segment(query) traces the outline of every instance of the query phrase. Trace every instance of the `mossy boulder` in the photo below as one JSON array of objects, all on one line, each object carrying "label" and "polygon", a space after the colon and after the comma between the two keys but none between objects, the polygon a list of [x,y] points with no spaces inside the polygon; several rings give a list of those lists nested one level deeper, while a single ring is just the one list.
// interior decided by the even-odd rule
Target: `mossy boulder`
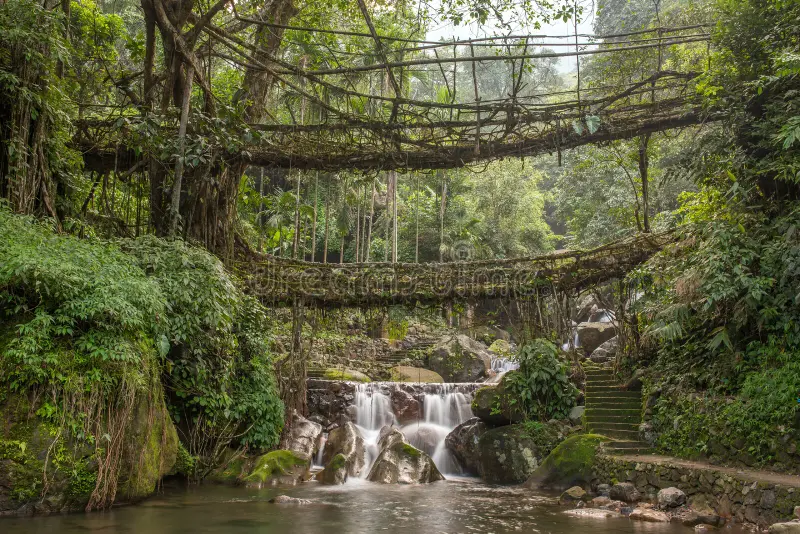
[{"label": "mossy boulder", "polygon": [[261,456],[257,458],[251,471],[244,479],[244,483],[250,487],[259,487],[281,485],[294,485],[309,478],[310,474],[311,460],[310,456],[290,450],[276,450]]},{"label": "mossy boulder", "polygon": [[542,461],[557,445],[564,438],[563,427],[556,423],[547,423],[529,422],[522,424],[510,425],[489,430],[482,434],[478,440],[479,462],[479,469],[481,477],[488,482],[496,483],[511,484],[524,482],[539,466]]},{"label": "mossy boulder", "polygon": [[329,380],[336,380],[357,382],[366,383],[371,382],[371,378],[362,372],[350,369],[326,368],[322,378]]},{"label": "mossy boulder", "polygon": [[497,385],[486,386],[477,390],[474,395],[471,407],[474,415],[486,423],[493,426],[502,426],[523,421],[525,417],[518,404],[514,402],[515,398],[507,389],[508,381],[519,371],[508,371]]},{"label": "mossy boulder", "polygon": [[346,483],[348,476],[348,458],[343,454],[336,454],[327,464],[323,470],[316,474],[316,479],[322,483],[328,485],[340,485]]},{"label": "mossy boulder", "polygon": [[444,381],[443,377],[437,373],[428,369],[406,366],[395,366],[390,369],[390,381],[397,382],[439,383],[443,383]]},{"label": "mossy boulder", "polygon": [[429,368],[441,375],[445,382],[474,382],[486,377],[491,367],[491,355],[484,344],[460,333],[452,337],[442,338],[434,349],[429,359]]},{"label": "mossy boulder", "polygon": [[387,484],[412,484],[429,483],[444,479],[431,458],[427,454],[404,441],[390,440],[391,444],[382,450],[375,461],[368,476],[368,480],[378,483]]},{"label": "mossy boulder", "polygon": [[[100,489],[101,500],[92,502],[92,507],[103,507],[115,503],[133,503],[153,494],[160,479],[172,470],[178,451],[177,433],[165,406],[162,388],[157,378],[147,374],[148,384],[136,391],[130,413],[121,412],[117,428],[121,435],[115,458],[109,459],[88,442],[78,439],[66,428],[61,428],[46,416],[47,411],[40,398],[33,402],[27,395],[19,394],[7,396],[0,405],[0,515],[36,515],[85,510],[97,485],[99,467],[104,462],[118,460],[117,466],[105,475],[116,482],[116,494],[105,497]],[[102,433],[96,438],[101,440],[110,435],[105,423],[101,423]]]},{"label": "mossy boulder", "polygon": [[500,339],[498,339],[491,344],[488,348],[489,351],[498,355],[502,357],[509,358],[512,354],[512,348],[511,344],[507,341]]},{"label": "mossy boulder", "polygon": [[594,478],[594,466],[598,448],[608,438],[593,434],[577,434],[569,437],[552,450],[537,469],[532,474],[525,483],[526,487],[539,489],[543,488],[561,490],[578,485],[583,486],[588,486]]},{"label": "mossy boulder", "polygon": [[331,431],[326,442],[323,454],[323,464],[328,465],[336,456],[344,456],[347,466],[347,473],[352,476],[359,476],[365,465],[365,445],[363,437],[357,427],[352,422],[348,422],[343,425]]}]

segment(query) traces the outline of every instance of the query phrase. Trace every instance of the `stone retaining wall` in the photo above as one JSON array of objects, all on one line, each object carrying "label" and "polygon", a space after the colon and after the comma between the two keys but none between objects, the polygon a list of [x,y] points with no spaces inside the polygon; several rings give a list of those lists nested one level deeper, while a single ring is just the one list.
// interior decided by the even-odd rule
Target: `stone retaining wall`
[{"label": "stone retaining wall", "polygon": [[792,518],[794,507],[800,505],[800,487],[760,480],[751,474],[723,468],[721,470],[693,467],[667,461],[647,462],[602,454],[597,457],[595,473],[599,483],[632,482],[645,499],[653,501],[660,488],[677,487],[686,493],[693,508],[711,507],[721,517],[741,523],[753,523],[762,527]]}]

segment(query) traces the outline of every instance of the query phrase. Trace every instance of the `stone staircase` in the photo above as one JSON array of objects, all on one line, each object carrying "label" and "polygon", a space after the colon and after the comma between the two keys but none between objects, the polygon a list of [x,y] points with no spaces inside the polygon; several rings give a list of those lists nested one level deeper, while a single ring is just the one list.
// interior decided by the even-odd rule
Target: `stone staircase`
[{"label": "stone staircase", "polygon": [[647,444],[640,441],[638,429],[641,422],[642,399],[640,391],[626,391],[615,379],[613,369],[584,365],[586,375],[585,410],[586,427],[589,432],[603,435],[613,439],[605,446],[609,452],[617,454],[643,454],[652,452]]},{"label": "stone staircase", "polygon": [[[385,355],[378,356],[375,361],[378,365],[387,371],[392,367],[399,365],[402,361],[413,357],[418,354],[425,354],[436,345],[436,340],[432,338],[423,338],[408,347],[399,349]],[[307,372],[307,378],[324,378],[326,368],[315,362],[310,362]],[[332,365],[332,367],[341,367],[341,365]]]}]

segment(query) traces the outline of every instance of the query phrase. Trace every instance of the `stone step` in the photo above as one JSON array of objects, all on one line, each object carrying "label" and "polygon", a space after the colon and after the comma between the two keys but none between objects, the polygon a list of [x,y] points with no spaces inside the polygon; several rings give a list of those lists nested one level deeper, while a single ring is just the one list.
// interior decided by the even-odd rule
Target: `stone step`
[{"label": "stone step", "polygon": [[618,386],[600,386],[594,387],[588,385],[586,394],[587,398],[593,396],[613,396],[633,398],[641,398],[641,392],[622,389]]},{"label": "stone step", "polygon": [[596,380],[592,379],[586,379],[586,386],[620,386],[619,382],[613,379],[600,379]]},{"label": "stone step", "polygon": [[596,425],[605,423],[614,424],[631,424],[637,426],[641,423],[641,418],[639,414],[633,415],[616,416],[602,415],[597,415],[587,410],[585,417],[587,424]]},{"label": "stone step", "polygon": [[590,426],[589,430],[591,433],[598,434],[613,438],[619,438],[624,440],[633,441],[638,440],[638,429],[634,430],[610,428],[606,425],[595,427]]},{"label": "stone step", "polygon": [[587,399],[585,403],[587,412],[597,409],[602,410],[641,410],[641,403],[638,401],[613,401],[615,400],[599,402]]},{"label": "stone step", "polygon": [[619,449],[611,448],[607,447],[606,449],[609,454],[616,455],[625,455],[629,454],[633,455],[652,454],[656,451],[649,447],[645,444],[641,444],[643,446],[634,448],[626,449]]},{"label": "stone step", "polygon": [[605,443],[605,448],[611,448],[621,450],[635,449],[637,448],[646,447],[648,445],[638,440],[613,440]]},{"label": "stone step", "polygon": [[602,417],[607,415],[612,417],[631,416],[638,418],[642,416],[642,409],[637,407],[638,408],[586,408],[586,417]]}]

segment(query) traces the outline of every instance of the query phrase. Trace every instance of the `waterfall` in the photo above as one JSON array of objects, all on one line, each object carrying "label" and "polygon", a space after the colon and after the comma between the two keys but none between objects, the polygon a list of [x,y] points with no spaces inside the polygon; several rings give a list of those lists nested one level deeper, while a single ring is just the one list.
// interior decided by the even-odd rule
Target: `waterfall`
[{"label": "waterfall", "polygon": [[[451,453],[445,446],[445,438],[454,428],[473,416],[471,409],[472,391],[477,388],[477,384],[424,384],[414,385],[386,382],[356,383],[354,399],[356,424],[365,440],[365,468],[361,477],[366,477],[379,452],[377,446],[380,429],[387,425],[397,427],[404,435],[409,443],[429,455],[442,473],[449,474],[461,474],[461,470]],[[391,392],[404,387],[415,391],[414,397],[421,403],[422,418],[401,427],[393,411]]]}]

